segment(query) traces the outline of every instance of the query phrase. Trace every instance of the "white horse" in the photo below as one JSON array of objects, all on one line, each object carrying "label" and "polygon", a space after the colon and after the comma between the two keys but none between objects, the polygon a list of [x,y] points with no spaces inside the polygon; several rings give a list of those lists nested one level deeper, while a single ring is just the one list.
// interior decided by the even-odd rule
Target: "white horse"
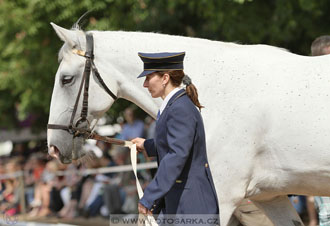
[{"label": "white horse", "polygon": [[[308,57],[297,55],[278,48],[265,45],[241,45],[201,39],[151,33],[135,32],[91,31],[94,38],[95,64],[109,89],[120,98],[124,98],[136,104],[154,118],[160,104],[160,100],[153,100],[142,84],[144,80],[136,78],[144,67],[136,52],[172,52],[186,51],[185,70],[199,90],[200,100],[205,107],[202,111],[206,131],[208,156],[219,200],[221,226],[229,225],[231,217],[235,209],[244,198],[249,198],[267,215],[276,226],[302,225],[301,220],[287,198],[287,194],[315,195],[330,196],[330,56]],[[65,43],[59,54],[60,65],[56,74],[49,119],[50,124],[68,124],[84,68],[85,58],[73,53],[72,49],[85,50],[86,41],[84,32],[79,30],[68,30],[52,24],[57,34]],[[90,85],[88,119],[94,124],[110,107],[114,101],[104,90],[93,75]],[[62,161],[71,162],[72,136],[62,130],[48,130],[49,154],[60,156]]]}]

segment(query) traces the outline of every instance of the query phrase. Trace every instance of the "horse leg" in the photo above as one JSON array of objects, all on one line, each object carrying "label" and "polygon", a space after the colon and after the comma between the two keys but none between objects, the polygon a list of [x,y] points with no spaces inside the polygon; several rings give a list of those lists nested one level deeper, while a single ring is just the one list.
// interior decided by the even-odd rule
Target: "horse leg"
[{"label": "horse leg", "polygon": [[278,196],[270,200],[264,201],[259,201],[253,200],[253,203],[264,212],[274,224],[276,226],[284,226],[282,225],[291,226],[302,226],[304,225],[296,211],[290,202],[289,198],[286,196]]},{"label": "horse leg", "polygon": [[227,194],[225,195],[220,195],[219,200],[219,204],[220,224],[222,226],[235,226],[239,225],[239,221],[237,219],[234,215],[234,212],[244,198],[245,193],[238,190],[234,191],[235,190],[225,189],[223,189],[228,191],[220,194]]},{"label": "horse leg", "polygon": [[223,226],[232,226],[237,225],[237,220],[234,218],[232,218],[234,210],[236,209],[236,206],[231,204],[232,203],[221,203],[221,200],[219,205],[220,221],[220,225]]}]

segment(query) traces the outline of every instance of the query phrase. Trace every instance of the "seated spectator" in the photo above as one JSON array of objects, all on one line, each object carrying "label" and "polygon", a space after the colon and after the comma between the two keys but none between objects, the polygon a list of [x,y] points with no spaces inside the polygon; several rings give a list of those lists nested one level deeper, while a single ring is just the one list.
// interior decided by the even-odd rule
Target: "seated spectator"
[{"label": "seated spectator", "polygon": [[[106,216],[110,214],[119,214],[123,213],[122,207],[125,200],[126,194],[121,184],[123,175],[125,173],[121,172],[122,173],[111,173],[103,174],[108,177],[104,179],[104,184],[103,191],[104,189],[103,195],[104,205],[101,212],[102,216]],[[107,151],[103,152],[105,153],[101,159],[102,167],[108,167],[115,166],[119,164],[124,164],[125,160],[125,149],[122,154],[117,150],[123,147],[115,147],[111,152],[110,156]]]},{"label": "seated spectator", "polygon": [[[135,177],[132,171],[128,171],[130,172],[121,172],[117,174],[118,181],[119,191],[121,195],[122,204],[121,211],[125,213],[136,213],[137,211],[137,206],[136,204],[138,200],[136,186]],[[116,165],[123,165],[130,164],[129,150],[126,148],[118,146],[115,147],[115,148],[110,151],[111,155]],[[109,208],[112,209],[111,205]],[[111,215],[111,210],[110,213]]]},{"label": "seated spectator", "polygon": [[[96,215],[97,212],[98,214],[99,209],[91,208],[91,204],[97,199],[98,199],[98,195],[102,193],[101,192],[102,182],[101,182],[97,180],[95,175],[88,175],[83,178],[84,183],[83,181],[81,196],[79,201],[78,206],[79,211],[83,216],[88,217],[92,215]],[[100,167],[100,161],[97,157],[92,161],[86,162],[85,166],[89,169],[95,169]]]},{"label": "seated spectator", "polygon": [[[19,194],[20,190],[18,189],[19,185],[19,181],[15,175],[11,175],[14,177],[7,179],[5,179],[3,183],[4,183],[3,189],[1,193],[2,197],[2,200],[0,206],[0,212],[5,214],[9,216],[11,216],[15,215],[19,213],[20,206],[19,205]],[[21,161],[19,158],[15,158],[10,160],[6,163],[5,168],[5,173],[8,174],[13,174],[16,172],[21,170]]]},{"label": "seated spectator", "polygon": [[65,175],[65,186],[61,191],[61,198],[63,201],[64,205],[62,209],[60,210],[58,215],[63,218],[72,219],[76,216],[78,215],[77,209],[78,207],[78,202],[80,197],[82,184],[82,177],[78,172],[79,168],[72,164],[70,165],[69,165],[66,171],[68,174]]},{"label": "seated spectator", "polygon": [[23,167],[24,173],[25,194],[27,205],[28,209],[32,208],[34,197],[35,184],[40,180],[41,171],[43,171],[44,165],[43,160],[41,160],[40,155],[36,154],[32,154],[25,163]]},{"label": "seated spectator", "polygon": [[52,211],[55,212],[61,209],[63,205],[62,201],[59,197],[59,192],[62,186],[61,180],[56,176],[56,172],[58,169],[58,164],[59,164],[57,160],[52,160],[47,162],[45,168],[42,173],[40,179],[35,186],[35,191],[34,200],[32,204],[33,208],[29,214],[29,217],[42,217],[50,215]]},{"label": "seated spectator", "polygon": [[61,195],[62,190],[66,184],[66,181],[64,180],[64,176],[59,176],[55,174],[59,171],[64,171],[67,169],[67,165],[60,164],[57,160],[52,160],[46,164],[46,168],[43,174],[43,180],[46,185],[49,186],[50,190],[50,194],[49,195],[50,199],[48,208],[52,212],[47,215],[54,215],[62,209],[64,205],[63,203],[63,199]]}]

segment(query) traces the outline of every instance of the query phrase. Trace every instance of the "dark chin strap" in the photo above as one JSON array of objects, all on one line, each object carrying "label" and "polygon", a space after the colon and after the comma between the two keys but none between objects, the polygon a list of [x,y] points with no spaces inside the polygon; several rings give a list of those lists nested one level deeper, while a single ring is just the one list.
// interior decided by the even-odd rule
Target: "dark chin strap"
[{"label": "dark chin strap", "polygon": [[[83,75],[79,89],[74,106],[69,125],[49,124],[47,126],[48,129],[57,129],[64,130],[73,135],[73,137],[77,137],[81,136],[86,139],[90,138],[91,132],[87,118],[88,110],[88,95],[90,76],[91,70],[105,91],[115,100],[117,100],[117,96],[107,87],[99,73],[94,63],[93,46],[94,48],[93,35],[91,34],[86,34],[86,52],[83,54],[79,54],[86,58],[85,66]],[[74,120],[77,110],[81,93],[84,88],[82,107],[81,113],[79,118],[74,124]]]}]

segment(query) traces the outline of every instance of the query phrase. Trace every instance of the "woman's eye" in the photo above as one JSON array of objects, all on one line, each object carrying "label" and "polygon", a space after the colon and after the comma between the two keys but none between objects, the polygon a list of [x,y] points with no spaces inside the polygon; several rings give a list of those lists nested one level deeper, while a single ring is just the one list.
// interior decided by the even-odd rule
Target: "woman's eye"
[{"label": "woman's eye", "polygon": [[74,77],[72,76],[63,76],[61,81],[62,85],[70,84],[73,80]]}]

